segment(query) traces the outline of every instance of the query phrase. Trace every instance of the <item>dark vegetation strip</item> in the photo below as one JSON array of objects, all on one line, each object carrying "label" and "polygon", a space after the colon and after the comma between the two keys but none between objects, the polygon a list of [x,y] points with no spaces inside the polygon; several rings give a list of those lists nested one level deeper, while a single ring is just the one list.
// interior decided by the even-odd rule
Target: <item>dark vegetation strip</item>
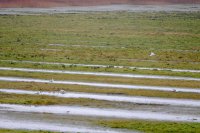
[{"label": "dark vegetation strip", "polygon": [[105,120],[97,122],[100,125],[106,127],[114,128],[127,129],[132,130],[136,130],[147,133],[199,133],[200,131],[200,123],[190,123],[174,122],[170,122],[154,121],[150,121],[132,120]]},{"label": "dark vegetation strip", "polygon": [[20,89],[28,90],[43,91],[58,91],[63,90],[71,92],[85,92],[90,93],[109,94],[116,94],[120,95],[137,96],[143,96],[167,98],[172,98],[189,99],[194,99],[199,100],[200,98],[200,94],[194,93],[175,92],[168,92],[149,90],[131,90],[121,89],[103,88],[82,86],[72,85],[53,84],[37,83],[16,82],[6,82],[0,81],[1,88]]}]

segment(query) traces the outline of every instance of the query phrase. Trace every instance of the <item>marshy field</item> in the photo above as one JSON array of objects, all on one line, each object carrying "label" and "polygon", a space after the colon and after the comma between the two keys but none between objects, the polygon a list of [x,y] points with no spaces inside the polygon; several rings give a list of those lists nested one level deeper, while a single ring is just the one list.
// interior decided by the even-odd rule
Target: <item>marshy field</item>
[{"label": "marshy field", "polygon": [[0,133],[43,133],[66,132],[99,133],[138,133],[142,132],[153,133],[196,133],[200,132],[200,10],[200,5],[188,5],[166,6],[160,9],[158,5],[146,8],[143,6],[132,7],[126,8],[114,5],[113,10],[108,10],[112,6],[106,7],[92,8],[52,8],[48,9],[26,8],[0,9],[0,127]]}]

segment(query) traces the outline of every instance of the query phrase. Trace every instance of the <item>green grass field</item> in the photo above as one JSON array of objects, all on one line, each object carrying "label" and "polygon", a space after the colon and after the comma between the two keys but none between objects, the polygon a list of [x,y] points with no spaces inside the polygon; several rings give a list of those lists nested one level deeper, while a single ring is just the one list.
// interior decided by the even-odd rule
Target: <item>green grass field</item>
[{"label": "green grass field", "polygon": [[[195,62],[200,62],[200,49],[199,45],[200,39],[200,31],[198,27],[200,23],[198,12],[194,13],[167,13],[163,12],[157,13],[138,13],[116,12],[110,12],[106,13],[95,13],[73,14],[36,15],[34,16],[6,15],[0,15],[0,34],[1,54],[0,59],[4,59],[44,61],[75,63],[119,65],[124,65],[148,67],[178,68],[191,69],[200,69],[200,64]],[[63,44],[66,46],[50,46],[47,44]],[[150,58],[149,54],[153,51],[157,55]],[[60,51],[53,51],[47,49],[55,49]],[[149,62],[148,60],[154,60],[157,62]],[[91,47],[93,46],[106,46],[104,47]],[[133,61],[128,59],[137,59],[137,61]],[[70,45],[81,45],[74,47]],[[178,50],[190,50],[188,51],[180,51]],[[148,61],[139,61],[141,60],[146,60]],[[46,51],[41,49],[46,49]]]},{"label": "green grass field", "polygon": [[196,133],[200,132],[200,124],[198,123],[190,123],[166,122],[150,121],[132,120],[112,120],[108,121],[102,121],[97,123],[101,125],[113,128],[120,128],[125,129],[136,130],[147,133]]}]

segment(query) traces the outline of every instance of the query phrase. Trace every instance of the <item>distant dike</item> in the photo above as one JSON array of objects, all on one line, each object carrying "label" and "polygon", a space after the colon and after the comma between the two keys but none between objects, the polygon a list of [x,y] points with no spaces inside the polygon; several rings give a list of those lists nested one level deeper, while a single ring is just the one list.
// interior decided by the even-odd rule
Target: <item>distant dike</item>
[{"label": "distant dike", "polygon": [[55,7],[76,6],[89,6],[108,5],[119,4],[138,5],[156,5],[175,4],[200,4],[200,0],[0,0],[0,8],[9,8],[22,7],[20,8],[26,7],[30,7],[34,8],[38,7],[42,8]]}]

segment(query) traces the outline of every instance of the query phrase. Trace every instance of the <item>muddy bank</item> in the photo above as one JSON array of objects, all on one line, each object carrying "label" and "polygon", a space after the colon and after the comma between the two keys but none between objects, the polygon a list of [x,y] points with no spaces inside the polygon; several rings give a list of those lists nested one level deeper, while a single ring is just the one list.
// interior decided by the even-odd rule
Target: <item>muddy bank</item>
[{"label": "muddy bank", "polygon": [[2,62],[7,62],[20,63],[35,64],[53,65],[57,65],[72,66],[90,67],[105,68],[113,67],[114,68],[120,68],[118,69],[122,68],[143,70],[160,71],[165,71],[180,72],[198,73],[200,73],[200,70],[194,70],[182,69],[178,69],[162,68],[156,68],[142,67],[126,66],[121,66],[105,65],[100,65],[96,64],[98,65],[90,64],[73,64],[67,63],[51,62],[41,62],[29,61],[25,61],[9,60],[0,60]]},{"label": "muddy bank", "polygon": [[200,107],[200,100],[179,99],[160,98],[146,97],[136,96],[132,96],[114,95],[97,94],[91,93],[82,93],[70,92],[66,92],[62,90],[59,92],[50,92],[36,91],[32,91],[13,89],[0,89],[0,92],[18,94],[24,94],[39,95],[43,95],[59,97],[66,98],[85,98],[90,99],[101,100],[117,102],[124,102],[140,104],[147,104],[152,105],[150,104],[157,105],[164,105],[179,106],[196,107]]},{"label": "muddy bank", "polygon": [[200,4],[185,4],[183,5],[114,5],[96,6],[75,6],[63,7],[45,8],[0,8],[0,14],[22,14],[20,15],[37,14],[47,14],[66,13],[78,13],[97,12],[104,12],[119,11],[138,12],[196,12],[200,11]]},{"label": "muddy bank", "polygon": [[128,74],[112,73],[98,72],[94,72],[78,71],[72,71],[60,70],[56,70],[40,69],[36,69],[24,68],[20,68],[4,67],[0,67],[0,71],[14,71],[29,72],[33,72],[46,73],[50,73],[65,74],[82,75],[86,75],[101,76],[118,77],[130,78],[134,78],[151,79],[155,79],[172,80],[178,80],[195,81],[200,81],[200,78],[181,77],[173,76],[167,76],[153,75],[149,75],[133,74]]}]

